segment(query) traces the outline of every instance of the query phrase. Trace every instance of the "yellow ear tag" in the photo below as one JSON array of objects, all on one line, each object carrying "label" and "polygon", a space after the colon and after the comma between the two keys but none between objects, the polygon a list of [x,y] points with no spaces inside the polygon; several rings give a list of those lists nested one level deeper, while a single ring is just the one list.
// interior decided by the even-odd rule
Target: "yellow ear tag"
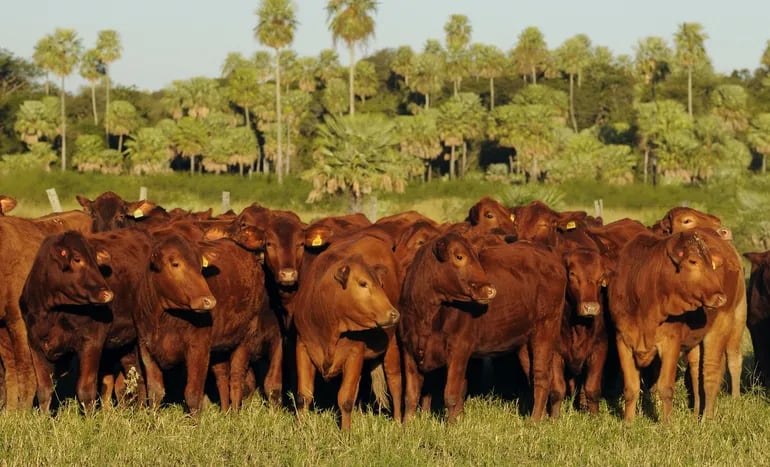
[{"label": "yellow ear tag", "polygon": [[513,221],[515,221],[515,215],[513,214],[510,215],[510,220]]},{"label": "yellow ear tag", "polygon": [[209,266],[209,264],[208,260],[204,257],[202,257],[202,267],[204,268]]},{"label": "yellow ear tag", "polygon": [[576,228],[576,222],[574,221],[569,221],[566,225],[566,230],[571,230]]},{"label": "yellow ear tag", "polygon": [[323,244],[323,241],[319,233],[313,239],[311,243],[311,246],[315,247],[320,246]]},{"label": "yellow ear tag", "polygon": [[712,269],[715,270],[717,269],[717,265],[716,265],[715,261],[712,260]]},{"label": "yellow ear tag", "polygon": [[144,214],[142,210],[138,208],[132,213],[134,218],[140,218],[144,216]]},{"label": "yellow ear tag", "polygon": [[601,287],[607,287],[607,283],[606,279],[603,279],[601,282]]}]

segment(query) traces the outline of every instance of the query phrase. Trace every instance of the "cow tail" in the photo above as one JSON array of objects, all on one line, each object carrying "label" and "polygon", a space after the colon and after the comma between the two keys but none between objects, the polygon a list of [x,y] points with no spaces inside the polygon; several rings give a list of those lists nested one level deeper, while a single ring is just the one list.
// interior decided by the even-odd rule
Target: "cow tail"
[{"label": "cow tail", "polygon": [[372,368],[370,372],[371,382],[371,387],[375,397],[375,401],[379,408],[379,410],[390,410],[391,408],[385,374],[383,361],[378,361]]}]

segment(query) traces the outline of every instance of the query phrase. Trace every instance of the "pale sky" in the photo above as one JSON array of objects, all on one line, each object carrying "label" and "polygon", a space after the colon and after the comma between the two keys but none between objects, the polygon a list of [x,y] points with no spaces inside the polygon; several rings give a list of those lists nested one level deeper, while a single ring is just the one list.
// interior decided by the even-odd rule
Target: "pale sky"
[{"label": "pale sky", "polygon": [[[408,44],[419,51],[428,38],[444,40],[443,27],[450,15],[455,13],[467,15],[473,28],[472,41],[496,45],[507,52],[516,43],[519,33],[528,26],[537,26],[543,33],[549,48],[556,48],[566,39],[578,33],[586,33],[595,45],[606,45],[616,54],[633,54],[633,47],[639,39],[654,35],[664,37],[673,47],[673,34],[681,22],[700,22],[709,36],[706,49],[716,70],[725,73],[741,68],[756,69],[770,34],[770,1],[754,0],[640,0],[634,1],[586,0],[381,0],[377,11],[375,36],[364,52]],[[201,76],[216,77],[228,52],[237,51],[249,56],[261,47],[253,36],[258,1],[228,0],[47,0],[5,0],[0,28],[0,46],[21,57],[31,58],[36,41],[59,26],[77,30],[85,48],[94,47],[98,29],[115,29],[120,33],[124,56],[111,67],[114,82],[147,90],[161,89],[173,80]],[[322,49],[334,46],[326,25],[325,0],[295,0],[299,23],[292,48],[301,56],[316,55]],[[71,91],[84,82],[74,74],[66,88]],[[347,62],[347,50],[340,44],[337,49],[343,64]]]}]

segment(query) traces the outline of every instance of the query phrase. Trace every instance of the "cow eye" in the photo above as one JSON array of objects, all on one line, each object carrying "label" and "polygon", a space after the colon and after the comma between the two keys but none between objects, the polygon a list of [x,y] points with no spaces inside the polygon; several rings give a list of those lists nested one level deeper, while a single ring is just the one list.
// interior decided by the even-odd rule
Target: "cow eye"
[{"label": "cow eye", "polygon": [[180,263],[176,261],[172,261],[171,264],[172,267],[174,268],[178,268],[180,267]]},{"label": "cow eye", "polygon": [[697,264],[697,260],[691,259],[690,258],[689,262],[691,265],[695,265]]},{"label": "cow eye", "polygon": [[486,218],[490,219],[494,218],[494,215],[490,212],[488,212],[485,214]]},{"label": "cow eye", "polygon": [[77,264],[80,264],[82,261],[80,257],[75,256],[75,257],[72,258],[72,261]]},{"label": "cow eye", "polygon": [[464,256],[459,254],[454,257],[459,261],[462,261],[464,258]]},{"label": "cow eye", "polygon": [[359,286],[363,288],[367,288],[368,287],[368,283],[365,281],[362,280],[358,282]]},{"label": "cow eye", "polygon": [[266,241],[266,246],[268,247],[272,247],[273,245],[273,243],[268,241],[267,243]]},{"label": "cow eye", "polygon": [[692,222],[692,220],[688,218],[689,219],[685,219],[683,222],[684,224],[688,224]]}]

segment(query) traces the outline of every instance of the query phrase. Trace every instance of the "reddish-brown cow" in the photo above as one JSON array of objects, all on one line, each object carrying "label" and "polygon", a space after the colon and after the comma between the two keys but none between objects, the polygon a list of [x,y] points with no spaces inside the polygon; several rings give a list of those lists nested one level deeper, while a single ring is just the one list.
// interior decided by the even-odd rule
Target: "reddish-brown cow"
[{"label": "reddish-brown cow", "polygon": [[501,232],[507,235],[516,235],[515,217],[512,212],[497,201],[489,197],[484,197],[470,208],[466,221],[469,222],[474,229],[480,232],[487,233],[495,231]]},{"label": "reddish-brown cow", "polygon": [[[669,420],[673,405],[673,395],[677,360],[682,348],[690,349],[703,339],[709,314],[727,303],[721,274],[715,270],[723,266],[723,258],[710,252],[710,230],[697,229],[662,238],[653,234],[640,234],[623,247],[619,256],[616,278],[609,285],[610,311],[617,333],[616,338],[619,357],[624,378],[625,420],[635,418],[640,389],[640,368],[649,366],[658,353],[662,364],[657,382],[658,393],[663,405],[663,418]],[[704,379],[712,380],[714,371],[704,366]],[[712,403],[707,395],[706,405]]]},{"label": "reddish-brown cow", "polygon": [[519,240],[528,240],[565,249],[583,247],[604,251],[604,247],[594,239],[587,235],[586,226],[601,226],[601,221],[593,218],[582,211],[576,211],[558,212],[553,210],[545,204],[539,201],[534,201],[525,206],[519,206],[512,209],[516,235]]},{"label": "reddish-brown cow", "polygon": [[[317,370],[326,379],[342,374],[342,383],[338,393],[338,404],[341,411],[341,429],[350,430],[351,414],[356,399],[364,361],[382,357],[386,381],[392,395],[394,419],[401,420],[401,379],[400,358],[395,335],[395,326],[400,316],[394,305],[398,301],[400,280],[395,258],[392,252],[392,243],[370,235],[362,235],[334,243],[314,260],[305,272],[307,279],[301,282],[298,293],[290,307],[297,333],[298,410],[305,413],[313,399],[314,389],[314,377]],[[385,403],[384,388],[375,389],[379,402]],[[378,363],[374,371],[381,369]]]},{"label": "reddish-brown cow", "polygon": [[22,313],[26,324],[37,378],[37,392],[38,404],[43,412],[49,412],[53,387],[52,376],[54,363],[67,354],[74,352],[78,357],[80,370],[77,385],[77,395],[79,402],[89,409],[93,407],[97,395],[96,385],[101,352],[111,320],[109,308],[102,306],[84,306],[94,304],[103,305],[113,300],[113,294],[101,274],[96,260],[99,256],[104,263],[110,259],[105,250],[95,251],[80,233],[71,231],[47,237],[40,247],[24,287],[21,300]]}]

